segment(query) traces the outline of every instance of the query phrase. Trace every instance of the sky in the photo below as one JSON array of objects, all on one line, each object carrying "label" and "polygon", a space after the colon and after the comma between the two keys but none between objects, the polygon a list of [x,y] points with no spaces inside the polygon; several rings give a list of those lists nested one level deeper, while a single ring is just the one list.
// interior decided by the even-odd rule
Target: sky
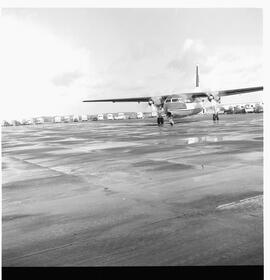
[{"label": "sky", "polygon": [[[111,103],[82,103],[84,99],[152,96],[193,91],[195,86],[195,68],[197,63],[200,68],[200,89],[217,90],[262,85],[263,76],[262,53],[263,42],[262,9],[248,8],[187,9],[175,8],[150,9],[84,8],[27,8],[17,9],[1,9],[1,62],[2,90],[1,101],[3,108],[1,118],[10,119],[55,115],[80,114],[94,114],[102,112],[152,111],[147,104]],[[222,98],[223,104],[262,101],[262,92]]]}]

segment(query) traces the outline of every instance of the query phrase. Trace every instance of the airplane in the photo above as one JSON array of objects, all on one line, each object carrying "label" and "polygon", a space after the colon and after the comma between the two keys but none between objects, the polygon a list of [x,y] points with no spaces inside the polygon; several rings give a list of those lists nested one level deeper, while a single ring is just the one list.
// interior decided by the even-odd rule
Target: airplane
[{"label": "airplane", "polygon": [[175,94],[169,94],[160,96],[148,97],[150,96],[140,97],[123,98],[105,99],[85,100],[82,102],[139,102],[147,102],[153,109],[157,109],[158,114],[157,119],[158,125],[163,125],[164,121],[164,113],[168,119],[170,124],[173,125],[175,119],[193,115],[200,113],[204,108],[202,102],[202,98],[207,98],[210,103],[213,110],[213,120],[219,120],[217,105],[221,101],[221,97],[239,94],[254,92],[263,90],[262,86],[244,88],[240,88],[223,90],[219,90],[215,91],[209,90],[201,91],[199,85],[199,67],[200,66],[196,65],[196,79],[195,90],[191,92],[186,92]]}]

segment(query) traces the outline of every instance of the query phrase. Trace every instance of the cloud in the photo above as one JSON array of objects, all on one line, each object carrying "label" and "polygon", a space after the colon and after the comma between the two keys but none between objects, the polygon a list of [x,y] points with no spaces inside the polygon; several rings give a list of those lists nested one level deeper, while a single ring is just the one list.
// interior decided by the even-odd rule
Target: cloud
[{"label": "cloud", "polygon": [[261,80],[262,74],[262,69],[261,48],[253,46],[217,47],[212,50],[209,46],[205,45],[203,41],[192,39],[186,39],[177,55],[167,62],[167,68],[177,74],[181,78],[183,87],[190,87],[190,81],[195,81],[195,65],[199,63],[200,69],[200,76],[201,88],[215,89],[222,88],[239,87],[257,84]]},{"label": "cloud", "polygon": [[82,77],[82,74],[80,72],[74,71],[75,72],[71,72],[63,73],[57,76],[52,79],[53,84],[57,86],[69,86],[74,82],[81,77]]},{"label": "cloud", "polygon": [[228,47],[224,48],[218,48],[215,52],[208,55],[208,65],[211,70],[203,77],[204,84],[211,88],[228,88],[254,86],[262,83],[262,52],[261,48],[253,46],[248,47],[246,46],[240,46],[232,48]]},{"label": "cloud", "polygon": [[205,47],[201,40],[194,40],[189,38],[185,40],[183,47],[183,53],[188,52],[193,51],[191,52],[201,53],[204,49]]},{"label": "cloud", "polygon": [[70,109],[70,105],[81,101],[87,90],[85,85],[91,83],[90,78],[94,79],[95,67],[94,62],[89,51],[81,48],[76,48],[67,43],[49,30],[39,25],[35,24],[29,19],[19,19],[13,16],[3,16],[1,19],[1,29],[2,39],[1,43],[2,53],[1,61],[2,71],[1,75],[3,81],[1,85],[3,87],[4,97],[2,101],[6,110],[2,113],[4,117],[27,117],[36,116],[44,114],[56,114],[67,113]]},{"label": "cloud", "polygon": [[191,68],[194,69],[195,64],[204,64],[206,59],[205,54],[205,46],[201,40],[187,38],[184,42],[176,57],[169,61],[166,68],[176,71],[184,72],[188,72]]},{"label": "cloud", "polygon": [[147,87],[145,80],[135,80],[131,81],[130,79],[121,80],[117,79],[113,80],[108,78],[106,81],[104,78],[104,80],[97,83],[89,87],[90,91],[91,89],[91,94],[86,97],[89,98],[95,98],[99,96],[103,96],[101,98],[112,97],[112,94],[117,97],[123,96],[127,96],[130,94],[134,95],[135,94],[145,90]]}]

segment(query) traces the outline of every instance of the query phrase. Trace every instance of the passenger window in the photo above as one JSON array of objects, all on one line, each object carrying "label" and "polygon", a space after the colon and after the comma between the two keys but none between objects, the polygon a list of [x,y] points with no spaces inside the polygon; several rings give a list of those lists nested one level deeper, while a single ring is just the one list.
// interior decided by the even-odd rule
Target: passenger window
[{"label": "passenger window", "polygon": [[172,99],[172,102],[178,102],[178,99]]}]

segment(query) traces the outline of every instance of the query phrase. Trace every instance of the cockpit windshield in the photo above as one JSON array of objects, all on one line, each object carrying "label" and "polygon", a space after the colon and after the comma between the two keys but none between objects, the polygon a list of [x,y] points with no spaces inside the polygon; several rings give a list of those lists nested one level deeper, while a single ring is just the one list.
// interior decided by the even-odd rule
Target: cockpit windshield
[{"label": "cockpit windshield", "polygon": [[178,102],[183,103],[184,102],[182,98],[168,98],[166,101],[166,103],[169,103],[174,102],[172,103]]},{"label": "cockpit windshield", "polygon": [[191,97],[187,96],[171,96],[173,97],[168,97],[165,102],[166,103],[193,103],[194,101],[195,100]]}]

